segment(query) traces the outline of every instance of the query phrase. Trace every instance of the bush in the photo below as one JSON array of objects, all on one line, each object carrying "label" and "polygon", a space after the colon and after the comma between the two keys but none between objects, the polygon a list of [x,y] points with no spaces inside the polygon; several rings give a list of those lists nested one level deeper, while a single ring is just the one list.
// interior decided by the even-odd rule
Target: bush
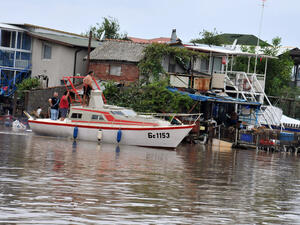
[{"label": "bush", "polygon": [[131,108],[138,112],[177,113],[183,112],[187,112],[193,105],[193,101],[190,97],[186,95],[182,95],[178,93],[173,93],[167,89],[168,83],[165,81],[158,81],[153,83],[145,85],[133,84],[128,87],[119,88],[111,82],[105,84],[106,88],[104,92],[105,97],[110,105],[111,104]]},{"label": "bush", "polygon": [[26,78],[28,79],[24,79],[21,83],[17,84],[17,90],[18,96],[22,98],[24,96],[23,93],[26,90],[31,90],[35,88],[40,86],[40,81],[38,79],[34,78]]}]

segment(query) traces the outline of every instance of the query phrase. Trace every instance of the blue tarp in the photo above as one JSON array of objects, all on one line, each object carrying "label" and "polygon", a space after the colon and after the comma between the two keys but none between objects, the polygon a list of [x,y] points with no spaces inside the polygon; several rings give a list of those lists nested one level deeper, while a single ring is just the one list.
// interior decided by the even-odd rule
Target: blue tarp
[{"label": "blue tarp", "polygon": [[168,91],[169,90],[172,92],[177,92],[183,95],[187,95],[192,99],[196,101],[209,101],[220,102],[245,104],[245,105],[249,104],[250,105],[258,105],[256,106],[262,105],[258,102],[247,102],[246,100],[242,99],[234,98],[227,96],[214,96],[216,97],[211,96],[207,96],[199,94],[192,94],[187,92],[181,91],[180,91],[176,88],[174,88],[168,87]]}]

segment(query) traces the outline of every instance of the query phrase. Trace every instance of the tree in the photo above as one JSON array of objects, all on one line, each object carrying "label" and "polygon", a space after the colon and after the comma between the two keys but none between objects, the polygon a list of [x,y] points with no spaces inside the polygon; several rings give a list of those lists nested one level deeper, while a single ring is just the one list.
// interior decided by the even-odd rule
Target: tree
[{"label": "tree", "polygon": [[92,37],[94,38],[101,39],[102,34],[104,34],[104,38],[107,39],[128,39],[127,37],[127,33],[120,33],[120,27],[119,23],[117,19],[112,17],[103,17],[103,20],[101,24],[97,22],[95,26],[91,26],[89,30],[85,33],[82,35],[88,36],[90,31],[92,31]]},{"label": "tree", "polygon": [[199,53],[196,51],[192,51],[185,48],[175,47],[164,44],[158,43],[154,43],[147,45],[144,50],[144,58],[139,62],[138,66],[141,74],[148,80],[152,75],[155,80],[159,80],[161,74],[166,74],[162,65],[162,58],[165,56],[170,56],[180,65],[187,70],[189,69],[191,60],[195,57],[204,57],[204,54]]},{"label": "tree", "polygon": [[194,103],[192,99],[187,95],[182,95],[179,93],[173,93],[167,89],[168,84],[168,80],[161,80],[145,85],[140,84],[142,83],[135,83],[128,87],[118,88],[114,83],[110,82],[105,85],[104,95],[110,105],[111,104],[131,108],[138,112],[158,112],[162,113],[173,112],[173,113],[186,112],[192,107]]},{"label": "tree", "polygon": [[[277,58],[268,59],[268,70],[267,68],[265,91],[268,95],[280,96],[284,93],[289,90],[291,79],[291,73],[293,65],[293,62],[288,53],[288,52],[282,54]],[[268,46],[260,47],[263,54],[275,57],[278,55],[280,47],[281,41],[281,37],[276,37],[272,39],[272,45]],[[247,71],[248,58],[244,57],[237,57],[235,63],[234,70],[239,71]],[[257,59],[262,62],[257,64],[257,69],[256,74],[264,74],[265,65],[265,59]],[[255,53],[255,46],[251,46],[249,47],[243,46],[242,49],[244,51]],[[250,64],[250,68],[254,68],[255,58],[252,58]]]},{"label": "tree", "polygon": [[203,31],[198,34],[202,37],[201,38],[193,39],[190,41],[193,43],[197,43],[202,44],[213,45],[220,46],[225,43],[221,36],[218,35],[221,34],[217,32],[216,28],[213,28],[215,29],[211,32],[207,30],[203,29]]}]

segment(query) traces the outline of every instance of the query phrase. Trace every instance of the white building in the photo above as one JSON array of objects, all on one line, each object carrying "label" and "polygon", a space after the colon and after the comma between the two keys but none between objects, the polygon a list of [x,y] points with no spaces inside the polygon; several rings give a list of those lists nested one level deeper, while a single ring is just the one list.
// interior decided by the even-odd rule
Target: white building
[{"label": "white building", "polygon": [[[88,38],[80,35],[29,24],[0,24],[0,85],[6,85],[4,80],[8,81],[14,79],[14,82],[18,82],[18,78],[28,76],[35,77],[41,75],[48,80],[48,86],[50,87],[62,85],[62,77],[68,75],[74,75],[79,74],[83,75],[86,71],[86,63],[84,59],[88,51]],[[93,49],[100,45],[99,41],[92,40],[91,47]]]}]

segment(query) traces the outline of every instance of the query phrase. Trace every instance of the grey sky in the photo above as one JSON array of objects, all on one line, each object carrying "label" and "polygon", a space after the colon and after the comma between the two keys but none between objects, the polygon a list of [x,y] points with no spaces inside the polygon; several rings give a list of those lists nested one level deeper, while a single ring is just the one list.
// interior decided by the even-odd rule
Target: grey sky
[{"label": "grey sky", "polygon": [[[102,21],[102,17],[111,16],[117,18],[121,26],[121,31],[126,31],[129,36],[144,38],[165,37],[170,37],[172,28],[176,28],[178,37],[184,41],[188,41],[199,36],[199,32],[204,29],[209,30],[217,29],[217,31],[224,33],[231,33],[258,34],[262,0],[146,0],[85,0],[13,0],[7,1],[1,0],[1,7],[0,22],[7,22],[28,23],[78,33],[88,30],[89,26]],[[264,13],[261,39],[266,40],[270,42],[272,38],[278,36],[282,38],[282,45],[300,47],[300,35],[299,22],[300,0],[267,0]]]}]

